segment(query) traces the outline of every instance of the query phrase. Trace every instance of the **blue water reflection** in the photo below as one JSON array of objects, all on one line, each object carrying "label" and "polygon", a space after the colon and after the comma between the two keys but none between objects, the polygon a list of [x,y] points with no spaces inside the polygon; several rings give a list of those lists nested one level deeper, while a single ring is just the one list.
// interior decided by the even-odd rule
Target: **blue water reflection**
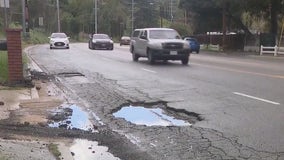
[{"label": "blue water reflection", "polygon": [[89,119],[87,112],[85,112],[79,107],[75,105],[72,105],[67,108],[73,109],[72,110],[72,115],[67,117],[68,118],[62,121],[56,122],[54,122],[49,124],[49,127],[63,127],[69,129],[78,129],[87,131],[91,131],[94,132],[93,126]]},{"label": "blue water reflection", "polygon": [[124,107],[120,110],[117,112],[113,114],[116,118],[123,118],[126,120],[138,125],[155,126],[190,126],[191,124],[182,120],[179,120],[164,114],[162,109],[158,108],[152,108],[154,109],[148,108],[146,108],[138,106],[139,107],[131,106],[127,106],[129,107]]}]

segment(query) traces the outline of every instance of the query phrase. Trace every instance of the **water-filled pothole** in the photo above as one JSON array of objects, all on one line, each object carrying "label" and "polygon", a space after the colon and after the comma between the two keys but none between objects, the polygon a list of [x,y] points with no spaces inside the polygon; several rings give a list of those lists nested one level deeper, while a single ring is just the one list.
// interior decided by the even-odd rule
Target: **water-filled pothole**
[{"label": "water-filled pothole", "polygon": [[52,115],[48,116],[50,121],[48,125],[50,127],[55,127],[69,129],[77,129],[94,132],[95,130],[93,125],[89,119],[89,117],[88,113],[84,111],[79,107],[75,105],[72,105],[68,106],[64,106],[59,108],[54,111],[53,111]]},{"label": "water-filled pothole", "polygon": [[147,108],[140,106],[135,106],[129,105],[131,106],[127,106],[123,107],[118,111],[112,114],[117,118],[124,118],[125,120],[138,125],[155,126],[188,126],[193,125],[189,122],[184,120],[178,119],[173,116],[171,116],[164,110],[160,108]]}]

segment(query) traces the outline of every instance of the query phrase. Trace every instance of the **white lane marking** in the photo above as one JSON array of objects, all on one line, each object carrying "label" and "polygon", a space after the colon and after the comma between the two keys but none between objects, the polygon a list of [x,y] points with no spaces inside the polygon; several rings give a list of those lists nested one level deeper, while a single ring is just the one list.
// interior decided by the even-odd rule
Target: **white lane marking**
[{"label": "white lane marking", "polygon": [[153,73],[158,73],[156,71],[150,70],[143,68],[142,69],[142,70]]},{"label": "white lane marking", "polygon": [[232,92],[236,95],[237,95],[249,98],[257,100],[268,103],[276,105],[280,105],[280,103],[276,102],[275,102],[261,98],[256,97],[242,93],[236,92]]}]

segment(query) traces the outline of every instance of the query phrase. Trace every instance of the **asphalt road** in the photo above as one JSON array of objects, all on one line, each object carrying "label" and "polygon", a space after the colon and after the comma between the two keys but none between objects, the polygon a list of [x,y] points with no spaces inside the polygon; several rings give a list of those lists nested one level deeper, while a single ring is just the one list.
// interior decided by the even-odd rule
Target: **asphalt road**
[{"label": "asphalt road", "polygon": [[[111,97],[117,102],[109,103],[104,103],[111,105],[120,104],[127,100],[142,102],[146,102],[165,101],[169,107],[177,109],[183,109],[189,112],[193,112],[201,115],[204,119],[195,123],[192,127],[196,127],[199,133],[202,133],[201,139],[210,139],[210,146],[216,146],[216,150],[221,149],[225,156],[215,159],[226,159],[226,156],[232,159],[246,159],[243,157],[254,157],[250,159],[270,159],[284,158],[283,154],[284,150],[284,125],[283,121],[284,115],[284,61],[283,57],[231,56],[207,53],[191,54],[189,65],[182,65],[180,61],[159,62],[154,65],[149,65],[146,59],[140,57],[139,62],[133,62],[129,50],[128,46],[121,46],[115,45],[114,51],[94,50],[88,49],[87,43],[76,43],[70,45],[70,50],[65,50],[61,49],[55,50],[50,50],[48,45],[40,45],[29,49],[29,54],[33,59],[42,69],[50,74],[55,75],[65,72],[77,72],[82,73],[86,77],[69,80],[65,79],[61,79],[64,84],[87,103],[84,103],[101,118],[104,123],[109,123],[109,127],[121,131],[125,128],[124,133],[131,133],[137,137],[141,136],[139,146],[145,149],[146,142],[140,142],[147,139],[147,134],[142,135],[138,134],[139,129],[137,128],[133,131],[125,126],[116,128],[118,123],[123,123],[120,121],[112,124],[113,118],[103,109],[96,109],[89,105],[97,103],[99,99],[94,98],[95,95],[101,95],[106,93],[101,93],[88,97],[92,91],[92,87],[86,85],[92,83],[107,83],[101,88],[94,87],[93,90],[105,88],[113,86],[113,93],[123,93],[122,98],[115,96]],[[233,145],[233,149],[243,150],[244,152],[239,151],[238,155],[234,153],[230,153],[229,145]],[[217,140],[216,135],[219,135],[225,142]],[[117,106],[113,106],[109,111],[113,111]],[[196,153],[193,155],[184,155],[189,157],[198,155]],[[184,128],[177,132],[188,131]],[[158,149],[164,149],[152,144]],[[91,98],[98,100],[94,103]],[[203,155],[198,158],[207,157]],[[244,154],[245,151],[250,154]],[[176,159],[184,159],[180,157]],[[215,152],[211,150],[210,153]]]}]

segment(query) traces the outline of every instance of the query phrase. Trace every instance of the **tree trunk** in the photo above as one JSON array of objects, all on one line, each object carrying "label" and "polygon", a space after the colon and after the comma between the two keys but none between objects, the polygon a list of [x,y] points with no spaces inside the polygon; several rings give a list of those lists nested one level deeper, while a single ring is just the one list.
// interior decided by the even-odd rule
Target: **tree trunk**
[{"label": "tree trunk", "polygon": [[275,0],[271,0],[270,3],[271,3],[270,12],[270,26],[271,24],[270,29],[270,33],[271,33],[276,36],[277,34],[278,27],[277,20],[277,1]]}]

